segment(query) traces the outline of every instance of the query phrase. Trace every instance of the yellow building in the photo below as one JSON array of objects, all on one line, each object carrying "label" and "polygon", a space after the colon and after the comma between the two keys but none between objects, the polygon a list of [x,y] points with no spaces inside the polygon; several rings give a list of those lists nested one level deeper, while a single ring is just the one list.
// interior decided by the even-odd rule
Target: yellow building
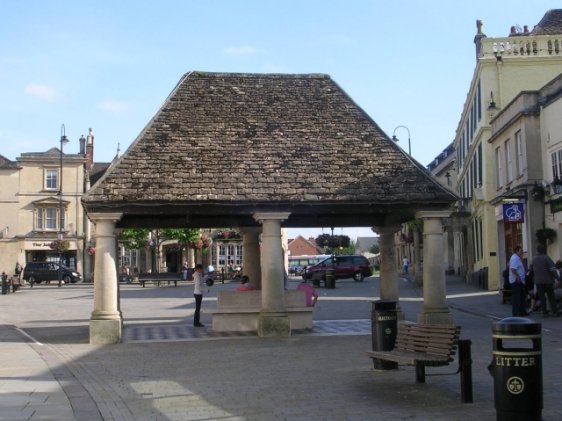
[{"label": "yellow building", "polygon": [[[85,191],[86,140],[83,136],[80,142],[81,153],[77,154],[62,153],[60,149],[53,147],[45,152],[35,153],[22,153],[14,162],[0,156],[0,203],[2,210],[0,214],[0,270],[13,275],[16,262],[24,266],[27,262],[40,261],[58,261],[61,257],[64,264],[84,274],[84,259],[87,236],[87,223],[80,200]],[[55,240],[65,240],[65,250],[60,253],[52,247]]]},{"label": "yellow building", "polygon": [[[513,26],[507,37],[489,38],[482,32],[482,22],[477,22],[477,33],[474,41],[476,46],[476,65],[456,133],[454,143],[456,153],[457,181],[455,189],[460,198],[457,210],[470,213],[470,217],[461,234],[461,247],[467,252],[466,275],[469,280],[478,281],[484,288],[497,290],[504,264],[504,256],[500,256],[502,249],[498,232],[498,223],[502,217],[498,212],[498,198],[508,186],[504,183],[499,187],[497,177],[497,165],[512,165],[512,171],[523,171],[511,174],[514,180],[533,179],[533,175],[527,173],[527,167],[515,169],[516,162],[502,161],[494,149],[495,143],[491,141],[491,120],[522,91],[539,89],[562,72],[562,29],[561,23],[562,10],[549,10],[531,32],[525,27],[521,32]],[[509,234],[520,240],[526,252],[531,245],[526,242],[528,236],[523,235],[528,229],[522,228]],[[515,157],[516,151],[502,157]],[[509,255],[512,250],[504,250],[503,253]]]}]

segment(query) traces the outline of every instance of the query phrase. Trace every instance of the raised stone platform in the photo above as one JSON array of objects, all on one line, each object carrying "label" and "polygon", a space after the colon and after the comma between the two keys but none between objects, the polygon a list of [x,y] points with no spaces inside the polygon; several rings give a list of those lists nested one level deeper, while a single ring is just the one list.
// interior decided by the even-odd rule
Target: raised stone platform
[{"label": "raised stone platform", "polygon": [[[213,315],[212,324],[213,331],[220,332],[254,332],[258,331],[258,322],[260,314],[262,310],[261,299],[261,291],[219,291],[217,299],[217,308],[209,311]],[[286,312],[290,322],[290,327],[291,331],[296,330],[312,329],[312,315],[314,308],[306,306],[306,299],[304,291],[292,290],[287,290],[285,293],[285,302]]]}]

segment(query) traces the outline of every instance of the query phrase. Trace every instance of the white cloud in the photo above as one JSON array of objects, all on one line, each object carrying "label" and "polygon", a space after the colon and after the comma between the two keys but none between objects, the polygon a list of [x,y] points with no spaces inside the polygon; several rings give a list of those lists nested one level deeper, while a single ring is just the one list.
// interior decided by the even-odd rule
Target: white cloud
[{"label": "white cloud", "polygon": [[243,45],[241,46],[232,46],[224,49],[223,51],[225,54],[234,56],[249,55],[257,53],[257,49],[255,47],[247,45]]},{"label": "white cloud", "polygon": [[128,113],[130,109],[130,107],[128,103],[121,101],[110,100],[106,100],[97,104],[97,108],[103,111],[111,113],[117,115],[122,115]]},{"label": "white cloud", "polygon": [[56,100],[59,96],[59,95],[55,88],[47,85],[42,85],[33,83],[29,83],[25,88],[25,94],[41,99],[52,102]]}]

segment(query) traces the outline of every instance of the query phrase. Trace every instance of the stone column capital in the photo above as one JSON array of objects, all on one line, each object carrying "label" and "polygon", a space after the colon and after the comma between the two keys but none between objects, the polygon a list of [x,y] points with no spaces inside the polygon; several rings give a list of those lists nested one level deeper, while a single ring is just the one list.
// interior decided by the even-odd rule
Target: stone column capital
[{"label": "stone column capital", "polygon": [[115,222],[119,221],[122,217],[124,213],[118,212],[107,212],[109,213],[101,212],[91,212],[89,213],[88,214],[88,218],[94,223],[96,223],[96,221],[109,220]]},{"label": "stone column capital", "polygon": [[450,217],[450,216],[452,212],[450,211],[418,211],[415,215],[416,219],[442,219]]},{"label": "stone column capital", "polygon": [[275,220],[282,221],[287,220],[290,214],[289,212],[258,212],[253,214],[253,218],[257,221],[261,223],[268,220]]}]

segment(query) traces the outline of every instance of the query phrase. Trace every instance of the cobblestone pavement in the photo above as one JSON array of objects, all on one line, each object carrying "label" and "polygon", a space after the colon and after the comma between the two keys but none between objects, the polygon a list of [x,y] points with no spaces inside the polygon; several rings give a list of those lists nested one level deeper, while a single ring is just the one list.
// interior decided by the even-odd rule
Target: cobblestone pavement
[{"label": "cobblestone pavement", "polygon": [[[93,291],[90,285],[69,285],[62,288],[45,284],[0,297],[2,311],[0,315],[0,420],[346,420],[461,420],[478,417],[480,421],[495,419],[493,380],[487,369],[492,354],[491,323],[510,315],[510,305],[502,305],[498,294],[483,291],[449,277],[447,287],[448,303],[456,323],[462,327],[461,338],[472,340],[474,404],[462,404],[459,375],[428,376],[425,384],[415,384],[415,371],[411,366],[389,371],[375,371],[365,352],[371,348],[371,302],[378,298],[378,278],[367,278],[365,282],[339,281],[335,290],[319,289],[320,297],[312,333],[299,333],[284,339],[265,339],[250,335],[219,335],[211,331],[209,314],[202,316],[207,328],[192,328],[193,300],[190,286],[141,288],[137,285],[121,285],[121,305],[124,317],[124,343],[110,346],[92,346],[88,344],[88,322],[92,306]],[[562,319],[530,315],[531,319],[542,323],[544,405],[543,416],[544,421],[562,419],[558,398],[561,385]],[[422,305],[421,290],[405,279],[400,279],[400,306],[407,320],[415,321]],[[203,303],[203,310],[215,307],[217,290],[232,289],[237,285],[219,283],[214,286]],[[449,374],[457,370],[454,363],[449,367],[427,368],[427,374]],[[296,278],[289,287],[296,286]]]}]

